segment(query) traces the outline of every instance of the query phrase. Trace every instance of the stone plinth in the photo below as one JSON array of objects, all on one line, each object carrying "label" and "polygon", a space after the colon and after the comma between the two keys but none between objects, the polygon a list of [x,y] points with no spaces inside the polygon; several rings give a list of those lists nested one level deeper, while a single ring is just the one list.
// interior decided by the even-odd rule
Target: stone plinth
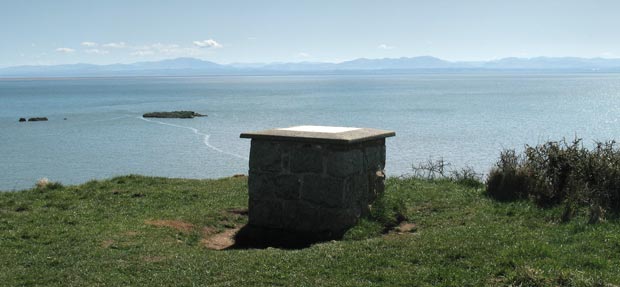
[{"label": "stone plinth", "polygon": [[385,138],[395,136],[395,132],[365,128],[327,127],[319,126],[299,126],[290,128],[276,129],[241,134],[241,138],[251,138],[249,181],[249,226],[274,229],[311,234],[326,237],[338,236],[355,224],[362,215],[368,212],[369,206],[384,189]]}]

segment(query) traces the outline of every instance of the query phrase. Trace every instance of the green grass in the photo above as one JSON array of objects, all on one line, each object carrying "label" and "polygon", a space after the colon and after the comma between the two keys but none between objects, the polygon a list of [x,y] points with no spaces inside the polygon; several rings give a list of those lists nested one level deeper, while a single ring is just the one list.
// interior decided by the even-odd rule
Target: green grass
[{"label": "green grass", "polygon": [[[386,201],[404,203],[406,217],[417,226],[413,233],[381,235],[381,224],[366,219],[346,234],[344,240],[321,243],[300,250],[260,249],[213,251],[201,246],[202,227],[220,230],[245,224],[247,218],[227,210],[245,208],[247,204],[246,178],[228,178],[216,180],[194,180],[125,176],[103,181],[92,181],[79,186],[57,186],[53,189],[0,193],[0,285],[13,286],[47,285],[70,286],[243,286],[251,285],[306,286],[607,286],[620,284],[620,223],[617,219],[589,225],[585,213],[567,223],[559,223],[562,208],[541,209],[528,202],[501,203],[485,198],[483,189],[460,185],[447,180],[431,181],[392,178],[387,181]],[[193,224],[194,228],[188,232],[145,224],[150,220],[177,220]]]}]

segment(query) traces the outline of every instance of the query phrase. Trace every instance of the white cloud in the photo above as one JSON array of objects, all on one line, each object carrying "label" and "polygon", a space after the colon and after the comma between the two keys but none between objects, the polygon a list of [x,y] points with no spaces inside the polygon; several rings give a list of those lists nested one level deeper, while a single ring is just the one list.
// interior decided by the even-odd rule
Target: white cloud
[{"label": "white cloud", "polygon": [[110,42],[112,43],[107,43],[102,45],[103,47],[110,48],[118,48],[118,49],[127,47],[126,43],[124,42]]},{"label": "white cloud", "polygon": [[189,47],[184,47],[177,44],[165,43],[156,43],[152,44],[149,44],[137,46],[127,46],[131,51],[130,55],[139,57],[152,56],[179,57],[200,57],[205,55],[211,53],[210,49],[204,49],[200,47],[195,46]]},{"label": "white cloud", "polygon": [[198,47],[203,48],[222,48],[223,46],[219,43],[216,41],[212,39],[207,39],[209,40],[197,41],[193,41],[193,44]]},{"label": "white cloud", "polygon": [[107,54],[110,52],[106,50],[96,49],[88,49],[84,51],[87,53],[92,54],[97,54],[102,55]]},{"label": "white cloud", "polygon": [[60,48],[58,48],[54,51],[58,52],[63,53],[71,53],[75,52],[75,50],[70,48],[62,47]]},{"label": "white cloud", "polygon": [[149,49],[152,49],[157,51],[161,53],[167,54],[171,54],[175,53],[181,49],[181,47],[179,45],[175,44],[168,44],[157,43],[150,45]]},{"label": "white cloud", "polygon": [[137,50],[139,51],[132,52],[131,55],[134,56],[139,56],[141,57],[146,56],[150,56],[155,54],[155,52],[151,50]]},{"label": "white cloud", "polygon": [[381,44],[377,47],[380,49],[390,50],[395,48],[395,47],[387,45],[388,44]]},{"label": "white cloud", "polygon": [[303,52],[301,52],[296,55],[299,57],[305,58],[310,57],[310,54]]},{"label": "white cloud", "polygon": [[176,44],[171,44],[155,43],[155,44],[136,46],[130,48],[135,51],[130,54],[136,56],[148,56],[157,54],[170,55],[175,55],[180,53],[185,49]]},{"label": "white cloud", "polygon": [[85,41],[81,43],[82,46],[89,47],[93,47],[98,46],[98,43],[94,42]]}]

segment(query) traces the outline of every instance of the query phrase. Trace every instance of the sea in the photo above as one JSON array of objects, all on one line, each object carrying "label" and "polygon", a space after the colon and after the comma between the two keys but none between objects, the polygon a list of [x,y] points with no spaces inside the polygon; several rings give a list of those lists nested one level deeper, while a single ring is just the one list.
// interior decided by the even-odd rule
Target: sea
[{"label": "sea", "polygon": [[[390,176],[409,176],[418,163],[443,159],[453,169],[471,167],[482,175],[490,171],[503,149],[523,149],[526,144],[533,145],[553,140],[582,138],[585,145],[592,145],[596,142],[620,138],[620,74],[584,73],[467,72],[451,73],[241,76],[87,78],[0,79],[0,190],[9,191],[32,188],[37,180],[44,177],[66,185],[130,174],[197,179],[218,178],[247,173],[250,141],[238,137],[243,132],[303,125],[317,125],[376,128],[395,131],[397,136],[386,139],[387,151],[386,173]],[[146,119],[141,116],[148,111],[192,110],[209,116],[191,119]],[[45,122],[17,122],[20,117],[48,117]]]}]

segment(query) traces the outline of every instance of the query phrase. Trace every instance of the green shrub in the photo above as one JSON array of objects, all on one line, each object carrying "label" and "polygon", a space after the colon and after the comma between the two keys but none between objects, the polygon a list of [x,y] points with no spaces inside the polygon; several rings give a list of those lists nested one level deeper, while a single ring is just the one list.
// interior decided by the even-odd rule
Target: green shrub
[{"label": "green shrub", "polygon": [[520,170],[517,174],[517,170],[508,171],[504,171],[497,169],[493,169],[490,173],[487,182],[487,192],[489,196],[501,201],[511,201],[524,198],[527,196],[526,191],[527,193],[528,178]]},{"label": "green shrub", "polygon": [[571,143],[567,143],[565,140],[558,142],[551,141],[544,144],[533,147],[527,146],[525,152],[525,167],[529,172],[532,181],[530,187],[530,194],[539,205],[548,206],[559,204],[569,196],[569,194],[574,194],[577,185],[579,185],[580,167],[588,156],[588,150],[583,147],[580,140],[576,139]]},{"label": "green shrub", "polygon": [[493,169],[491,171],[487,179],[487,194],[493,198],[503,201],[508,201],[526,198],[530,179],[526,170],[523,165],[523,161],[522,157],[518,156],[514,150],[506,150],[500,153],[500,158]]},{"label": "green shrub", "polygon": [[513,200],[529,198],[541,206],[552,206],[564,203],[566,209],[563,216],[565,221],[574,215],[577,207],[588,207],[590,212],[590,221],[595,222],[603,218],[606,212],[620,213],[620,150],[614,141],[606,142],[597,142],[595,148],[590,150],[584,147],[580,138],[570,142],[564,141],[552,141],[536,146],[526,146],[524,153],[518,156],[514,150],[506,150],[501,153],[498,163],[491,171],[486,182],[486,191],[489,196],[498,200]]}]

